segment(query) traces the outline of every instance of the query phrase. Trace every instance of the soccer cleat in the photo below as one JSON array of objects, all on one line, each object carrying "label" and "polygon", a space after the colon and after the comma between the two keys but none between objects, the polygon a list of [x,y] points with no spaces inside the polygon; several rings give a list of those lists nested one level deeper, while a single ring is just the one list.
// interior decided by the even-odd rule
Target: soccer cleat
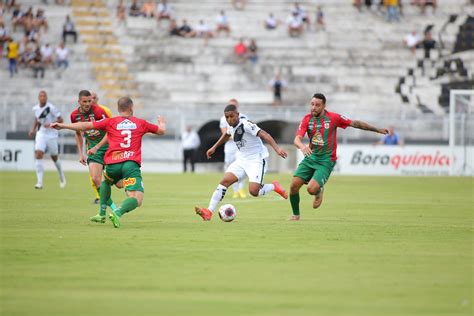
[{"label": "soccer cleat", "polygon": [[92,203],[95,204],[99,204],[100,203],[100,199],[99,198],[95,198],[97,199],[94,199]]},{"label": "soccer cleat", "polygon": [[200,208],[196,206],[195,209],[196,214],[197,214],[202,217],[203,220],[206,221],[210,221],[212,217],[213,213],[208,209],[204,208]]},{"label": "soccer cleat", "polygon": [[238,193],[241,199],[242,198],[246,198],[247,196],[244,190],[242,189],[243,188],[239,189]]},{"label": "soccer cleat", "polygon": [[274,185],[274,191],[278,194],[285,199],[288,199],[288,195],[286,191],[282,188],[278,181],[277,182],[276,180],[271,183]]},{"label": "soccer cleat", "polygon": [[293,215],[287,220],[290,221],[299,221],[300,219],[300,215]]},{"label": "soccer cleat", "polygon": [[110,219],[112,223],[115,228],[119,228],[120,226],[120,222],[119,218],[121,218],[116,214],[114,213],[116,212],[113,212],[109,214],[109,219]]},{"label": "soccer cleat", "polygon": [[43,188],[42,184],[37,183],[35,186],[35,189],[43,189]]},{"label": "soccer cleat", "polygon": [[100,223],[105,223],[106,221],[106,215],[102,216],[99,214],[96,215],[91,217],[90,216],[90,221]]},{"label": "soccer cleat", "polygon": [[60,187],[61,188],[65,188],[66,186],[66,179],[65,178],[61,180],[60,181],[60,185],[59,183]]},{"label": "soccer cleat", "polygon": [[324,190],[324,188],[321,188],[320,190],[315,196],[313,203],[313,208],[315,209],[319,207],[322,203],[323,196]]}]

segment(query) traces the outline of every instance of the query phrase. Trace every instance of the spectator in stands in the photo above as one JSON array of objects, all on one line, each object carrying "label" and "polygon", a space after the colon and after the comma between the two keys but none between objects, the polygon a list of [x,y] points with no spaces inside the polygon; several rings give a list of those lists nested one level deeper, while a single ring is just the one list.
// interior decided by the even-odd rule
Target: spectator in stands
[{"label": "spectator in stands", "polygon": [[417,47],[418,47],[420,42],[420,38],[417,32],[415,31],[413,31],[413,32],[407,35],[404,39],[404,43],[407,48],[409,48],[413,55],[415,55]]},{"label": "spectator in stands", "polygon": [[233,8],[236,10],[244,10],[245,8],[246,0],[231,0]]},{"label": "spectator in stands", "polygon": [[68,68],[69,63],[68,58],[69,52],[68,48],[65,47],[65,43],[63,41],[56,49],[55,54],[56,52],[56,65],[59,69],[63,65],[65,69]]},{"label": "spectator in stands", "polygon": [[120,1],[117,7],[116,15],[118,22],[119,25],[124,24],[122,25],[126,25],[126,8],[124,4],[123,5],[123,0],[120,0]]},{"label": "spectator in stands", "polygon": [[316,30],[322,29],[320,30],[325,30],[324,15],[323,11],[322,10],[321,6],[319,6],[317,7],[316,18]]},{"label": "spectator in stands", "polygon": [[39,72],[41,78],[44,78],[45,70],[45,66],[43,62],[43,60],[40,49],[41,48],[37,47],[34,53],[34,58],[30,61],[29,66],[33,69],[34,77],[35,78],[37,78]]},{"label": "spectator in stands", "polygon": [[3,17],[5,13],[5,7],[2,0],[1,2],[0,0],[0,23],[3,24],[4,24],[4,19]]},{"label": "spectator in stands", "polygon": [[310,19],[305,10],[298,2],[294,2],[294,7],[292,11],[292,14],[296,14],[301,21],[306,24],[309,29],[310,25]]},{"label": "spectator in stands", "polygon": [[158,21],[160,21],[163,19],[171,19],[172,13],[171,7],[167,2],[166,0],[161,0],[161,1],[158,6],[158,10],[157,17]]},{"label": "spectator in stands", "polygon": [[400,19],[398,11],[398,4],[399,6],[398,0],[385,0],[385,4],[387,11],[387,13],[386,18],[388,22],[390,22],[394,21],[399,22]]},{"label": "spectator in stands", "polygon": [[399,135],[394,132],[394,127],[392,126],[391,125],[388,129],[389,133],[383,136],[381,140],[376,143],[376,144],[381,145],[403,145],[403,143],[400,138]]},{"label": "spectator in stands", "polygon": [[353,6],[360,12],[361,12],[362,2],[361,0],[353,0]]},{"label": "spectator in stands", "polygon": [[156,6],[154,2],[155,1],[148,0],[150,1],[145,1],[142,6],[140,11],[143,16],[146,17],[152,18],[155,17]]},{"label": "spectator in stands", "polygon": [[171,19],[169,27],[169,35],[172,36],[181,36],[180,30],[177,24],[175,19]]},{"label": "spectator in stands", "polygon": [[248,47],[248,58],[251,62],[251,63],[255,65],[258,61],[258,48],[255,39],[251,39],[250,43]]},{"label": "spectator in stands", "polygon": [[288,33],[290,37],[295,37],[300,36],[303,32],[303,22],[299,16],[296,12],[294,12],[288,17],[287,21],[288,29]]},{"label": "spectator in stands", "polygon": [[191,172],[195,172],[195,164],[197,151],[200,145],[200,139],[198,134],[191,126],[187,126],[186,131],[182,134],[183,160],[183,172],[187,172],[187,162],[189,161],[191,165]]},{"label": "spectator in stands", "polygon": [[419,6],[420,8],[420,12],[421,14],[425,14],[426,12],[426,8],[427,6],[431,6],[432,8],[432,12],[434,15],[437,7],[437,0],[412,0],[411,3],[412,5]]},{"label": "spectator in stands", "polygon": [[242,38],[240,38],[238,43],[234,46],[234,54],[236,63],[240,64],[245,62],[247,57],[247,48],[245,44],[244,43]]},{"label": "spectator in stands", "polygon": [[16,32],[16,29],[18,25],[23,26],[24,18],[24,14],[21,10],[21,6],[19,4],[15,4],[13,7],[13,9],[11,21],[12,24],[13,32]]},{"label": "spectator in stands", "polygon": [[11,38],[11,36],[8,40],[7,49],[7,57],[9,61],[9,67],[10,77],[13,77],[14,73],[18,73],[17,62],[17,61],[19,57],[19,43],[13,40],[15,39]]},{"label": "spectator in stands", "polygon": [[270,13],[268,17],[265,19],[264,24],[265,28],[268,30],[272,30],[276,29],[279,23],[279,21],[274,17],[273,13]]},{"label": "spectator in stands", "polygon": [[53,61],[53,50],[49,43],[46,43],[46,44],[42,46],[40,51],[43,59],[43,62],[45,65],[46,66],[52,63]]},{"label": "spectator in stands", "polygon": [[141,13],[140,6],[138,4],[138,0],[132,0],[132,3],[129,10],[129,15],[133,17],[137,17],[142,15]]},{"label": "spectator in stands", "polygon": [[186,38],[195,37],[196,35],[196,33],[188,23],[186,19],[183,20],[183,24],[179,29],[180,35]]},{"label": "spectator in stands", "polygon": [[213,37],[214,37],[214,35],[207,24],[205,24],[204,20],[200,20],[198,25],[196,28],[196,36],[204,38],[204,46],[207,46],[208,44],[208,40]]},{"label": "spectator in stands", "polygon": [[3,48],[6,42],[7,44],[9,37],[8,32],[3,22],[0,21],[0,59],[2,55],[3,57]]},{"label": "spectator in stands", "polygon": [[285,81],[281,79],[281,75],[278,72],[275,76],[269,83],[270,88],[272,89],[274,98],[273,105],[281,105],[282,103],[282,92],[286,87],[286,83]]},{"label": "spectator in stands", "polygon": [[422,42],[422,46],[424,50],[424,59],[430,59],[430,51],[436,47],[436,42],[432,37],[431,32],[427,31],[429,32],[425,32],[423,41]]},{"label": "spectator in stands", "polygon": [[72,35],[74,40],[74,43],[77,43],[77,33],[76,31],[74,22],[71,20],[69,15],[67,15],[66,18],[66,20],[63,26],[62,38],[64,43],[68,42],[67,41],[67,37],[68,35]]},{"label": "spectator in stands", "polygon": [[216,17],[217,23],[216,34],[219,34],[219,32],[223,31],[225,32],[227,36],[229,36],[231,31],[228,18],[225,13],[224,10],[221,10],[219,15]]},{"label": "spectator in stands", "polygon": [[49,27],[49,25],[46,18],[44,14],[44,10],[42,9],[37,9],[37,12],[33,22],[34,27],[39,30],[43,27],[45,32],[47,32]]}]

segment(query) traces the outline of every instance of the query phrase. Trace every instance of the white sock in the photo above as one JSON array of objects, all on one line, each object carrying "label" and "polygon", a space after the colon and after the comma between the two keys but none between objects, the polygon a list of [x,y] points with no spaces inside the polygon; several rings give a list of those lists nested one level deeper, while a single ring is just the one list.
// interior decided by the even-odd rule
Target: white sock
[{"label": "white sock", "polygon": [[37,179],[37,184],[41,186],[43,185],[43,178],[44,170],[43,159],[35,159],[35,163]]},{"label": "white sock", "polygon": [[239,184],[240,183],[236,182],[232,184],[232,188],[234,193],[237,193],[239,189]]},{"label": "white sock", "polygon": [[245,185],[244,180],[241,180],[239,183],[238,181],[239,189],[242,189],[243,190]]},{"label": "white sock", "polygon": [[273,184],[264,184],[262,188],[261,188],[259,192],[259,196],[262,196],[272,191],[274,191],[275,188]]},{"label": "white sock", "polygon": [[214,212],[215,209],[217,205],[224,197],[226,193],[227,189],[228,188],[224,186],[220,184],[219,184],[213,194],[209,203],[208,209]]},{"label": "white sock", "polygon": [[55,162],[54,162],[60,178],[61,183],[62,182],[64,182],[64,178],[65,179],[61,164],[59,159]]}]

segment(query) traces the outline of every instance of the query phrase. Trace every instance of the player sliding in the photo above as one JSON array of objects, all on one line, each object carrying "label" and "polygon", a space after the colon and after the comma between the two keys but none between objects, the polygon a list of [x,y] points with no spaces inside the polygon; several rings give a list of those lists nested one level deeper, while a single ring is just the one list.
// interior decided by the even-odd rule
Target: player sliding
[{"label": "player sliding", "polygon": [[[290,201],[293,213],[289,220],[300,220],[300,214],[299,204],[300,200],[299,191],[302,185],[307,184],[307,190],[310,195],[314,195],[313,208],[318,208],[322,202],[324,185],[328,180],[337,159],[337,136],[336,132],[338,127],[345,129],[349,126],[356,128],[375,132],[383,134],[387,134],[388,130],[374,127],[362,121],[351,120],[336,113],[326,111],[326,98],[322,93],[317,93],[312,96],[310,109],[311,113],[306,115],[301,122],[297,131],[294,141],[295,146],[300,149],[305,157],[298,166],[292,181],[290,191]],[[307,146],[301,142],[305,135],[308,135],[310,142]]]},{"label": "player sliding", "polygon": [[119,116],[112,118],[107,118],[100,121],[84,122],[80,122],[69,124],[54,123],[52,127],[58,129],[69,129],[77,131],[94,129],[105,131],[107,135],[109,146],[104,158],[105,165],[104,178],[100,187],[100,208],[98,218],[105,220],[107,202],[111,196],[111,185],[115,184],[121,180],[127,194],[128,198],[124,200],[119,208],[111,212],[109,216],[115,228],[120,228],[120,217],[124,214],[130,212],[136,208],[141,206],[144,194],[144,188],[140,169],[141,161],[141,145],[142,137],[147,133],[151,133],[159,135],[163,135],[166,130],[165,122],[163,118],[158,117],[158,125],[152,124],[146,121],[133,116],[133,101],[128,97],[123,97],[118,100],[118,108]]},{"label": "player sliding", "polygon": [[205,222],[211,220],[212,215],[218,204],[224,197],[229,186],[242,179],[247,175],[249,179],[249,193],[253,196],[257,197],[268,193],[274,191],[284,198],[288,198],[287,194],[277,181],[273,181],[272,184],[263,184],[264,176],[267,170],[267,158],[269,154],[261,139],[268,143],[274,150],[277,154],[283,158],[287,158],[287,153],[277,145],[273,137],[253,123],[245,119],[239,117],[239,113],[235,105],[232,104],[225,106],[224,113],[226,120],[229,125],[225,134],[222,134],[218,141],[207,151],[208,160],[212,156],[217,148],[225,143],[232,137],[239,151],[237,158],[227,169],[222,179],[211,197],[208,208],[195,207],[196,213],[202,217]]}]

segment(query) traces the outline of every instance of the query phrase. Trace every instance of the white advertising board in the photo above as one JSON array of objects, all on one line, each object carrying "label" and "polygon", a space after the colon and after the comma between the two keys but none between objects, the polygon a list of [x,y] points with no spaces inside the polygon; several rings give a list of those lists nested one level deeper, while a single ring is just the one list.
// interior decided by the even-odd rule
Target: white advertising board
[{"label": "white advertising board", "polygon": [[[453,159],[451,156],[451,151],[448,145],[444,146],[414,146],[410,145],[406,146],[360,145],[338,145],[337,151],[338,157],[337,163],[333,172],[345,175],[397,175],[420,176],[448,176],[450,173],[450,166],[452,162],[456,170],[466,168],[472,168],[472,162],[466,166],[464,157],[473,157],[474,150],[473,146],[464,148],[460,147],[455,150]],[[472,175],[474,170],[470,169],[467,174]],[[300,152],[300,160],[302,156]]]},{"label": "white advertising board", "polygon": [[1,156],[0,163],[0,170],[34,170],[34,141],[26,141],[0,140],[0,152]]}]

